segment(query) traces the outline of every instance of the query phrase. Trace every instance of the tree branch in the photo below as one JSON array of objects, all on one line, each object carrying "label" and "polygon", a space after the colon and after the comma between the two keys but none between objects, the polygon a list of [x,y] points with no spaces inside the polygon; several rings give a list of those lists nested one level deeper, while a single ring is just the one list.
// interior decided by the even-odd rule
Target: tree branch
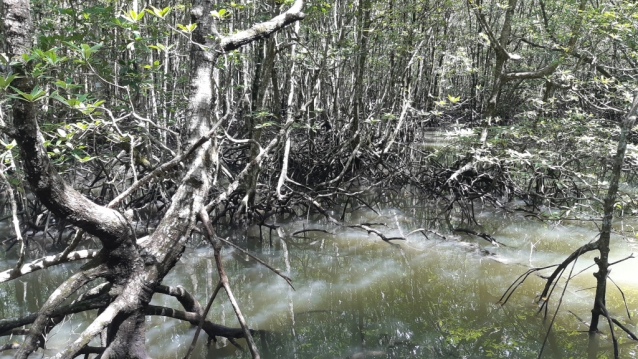
[{"label": "tree branch", "polygon": [[220,44],[222,51],[226,52],[231,51],[256,40],[265,38],[288,25],[300,20],[304,19],[306,15],[302,11],[304,0],[296,0],[289,10],[267,21],[253,25],[250,29],[245,30],[235,34],[223,37]]},{"label": "tree branch", "polygon": [[77,273],[69,278],[56,289],[42,306],[28,334],[15,357],[17,359],[26,359],[37,347],[42,335],[46,329],[47,323],[53,315],[56,308],[81,287],[104,274],[106,268],[101,266]]},{"label": "tree branch", "polygon": [[203,313],[203,309],[201,305],[194,296],[183,287],[179,286],[174,287],[170,286],[160,285],[155,288],[155,292],[175,297],[180,303],[187,312],[192,312],[202,316]]},{"label": "tree branch", "polygon": [[[160,306],[150,305],[145,309],[145,315],[161,316],[168,317],[188,322],[194,325],[198,325],[201,318],[199,314],[192,312],[188,312]],[[205,319],[202,329],[212,338],[218,336],[237,339],[238,338],[244,338],[244,331],[240,328],[231,328],[216,324],[215,324]]]},{"label": "tree branch", "polygon": [[13,269],[0,272],[0,283],[6,282],[33,272],[51,267],[57,265],[74,261],[94,258],[100,251],[94,250],[80,250],[78,251],[72,252],[65,256],[63,254],[59,254],[43,257],[26,264],[17,271]]},{"label": "tree branch", "polygon": [[558,276],[571,262],[575,260],[583,254],[593,250],[597,250],[600,242],[596,241],[585,244],[572,253],[562,262],[558,266],[554,271],[547,279],[547,281],[539,301],[543,301],[542,306],[549,300],[549,294],[552,283],[556,280]]},{"label": "tree branch", "polygon": [[[104,307],[104,306],[108,305],[108,296],[103,296],[101,297],[82,301],[68,305],[59,307],[53,310],[51,314],[52,317],[64,316]],[[0,333],[4,333],[10,330],[32,323],[37,319],[38,313],[31,313],[21,317],[5,319],[0,320]]]}]

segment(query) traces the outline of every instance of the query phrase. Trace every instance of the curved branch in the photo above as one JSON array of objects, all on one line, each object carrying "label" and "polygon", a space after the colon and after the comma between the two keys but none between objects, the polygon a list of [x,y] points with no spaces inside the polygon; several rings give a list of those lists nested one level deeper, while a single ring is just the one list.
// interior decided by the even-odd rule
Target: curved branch
[{"label": "curved branch", "polygon": [[197,314],[202,315],[204,311],[201,305],[194,296],[183,287],[179,285],[175,287],[171,286],[160,285],[155,288],[155,293],[163,294],[175,297],[180,303],[187,312],[192,312]]},{"label": "curved branch", "polygon": [[547,279],[547,281],[539,301],[543,301],[543,306],[549,299],[549,295],[550,288],[552,284],[568,265],[575,260],[581,256],[581,255],[590,251],[597,250],[599,247],[599,241],[596,241],[585,244],[572,253],[562,262],[558,266],[554,271]]},{"label": "curved branch", "polygon": [[272,139],[269,143],[254,159],[247,163],[243,170],[238,174],[233,182],[227,187],[226,191],[222,192],[217,198],[212,201],[205,207],[207,212],[209,212],[220,203],[228,198],[234,192],[239,188],[242,182],[251,172],[255,166],[260,166],[262,161],[268,156],[270,152],[284,137],[287,131],[295,121],[287,121],[276,137]]},{"label": "curved branch", "polygon": [[[161,316],[168,317],[184,321],[187,321],[194,325],[198,325],[201,318],[201,316],[196,313],[183,311],[161,306],[149,305],[145,311],[145,315]],[[209,321],[205,320],[202,328],[211,338],[217,336],[234,339],[246,337],[245,336],[242,328],[231,328],[216,324]]]},{"label": "curved branch", "polygon": [[489,39],[492,46],[497,53],[507,56],[509,58],[510,56],[506,49],[501,45],[501,43],[492,30],[487,21],[479,5],[475,5],[472,0],[468,0],[468,4],[476,15],[478,21],[485,31]]},{"label": "curved branch", "polygon": [[561,63],[560,59],[553,62],[547,66],[543,68],[533,71],[510,72],[503,74],[503,81],[519,80],[536,79],[541,78],[552,75]]},{"label": "curved branch", "polygon": [[288,25],[301,20],[306,16],[302,11],[304,0],[296,0],[289,10],[267,21],[253,25],[250,29],[245,30],[232,35],[223,37],[220,44],[222,51],[226,52],[231,51],[256,40],[265,38]]},{"label": "curved branch", "polygon": [[[60,307],[52,311],[51,316],[54,317],[63,316],[101,308],[107,305],[109,301],[107,296],[83,301]],[[0,320],[0,333],[4,333],[11,330],[34,322],[38,318],[38,313],[31,313],[21,317],[5,319]]]},{"label": "curved branch", "polygon": [[16,202],[13,190],[10,183],[7,179],[4,173],[5,172],[5,168],[3,164],[0,164],[0,177],[6,185],[6,191],[8,192],[9,196],[10,205],[11,209],[12,221],[16,235],[17,240],[20,244],[19,259],[11,273],[19,273],[22,266],[24,262],[26,246],[20,228],[20,224],[17,215],[18,211]]},{"label": "curved branch", "polygon": [[187,151],[158,167],[142,178],[136,181],[107,205],[108,208],[113,208],[125,198],[145,184],[149,182],[163,173],[176,166],[186,159],[213,136],[221,122],[217,122],[209,132],[198,139]]},{"label": "curved branch", "polygon": [[121,312],[126,308],[122,300],[117,300],[112,303],[83,331],[78,339],[68,346],[62,351],[57,354],[54,358],[58,359],[63,358],[74,358],[81,349],[87,346],[91,339],[102,332],[113,320]]},{"label": "curved branch", "polygon": [[57,359],[63,358],[68,359],[74,358],[81,350],[89,344],[91,340],[109,326],[116,318],[121,319],[125,317],[122,322],[128,317],[136,311],[142,309],[142,306],[150,301],[153,290],[149,286],[152,279],[146,278],[153,275],[154,270],[149,273],[142,272],[133,274],[121,292],[93,321],[80,335],[76,340],[53,357]]}]

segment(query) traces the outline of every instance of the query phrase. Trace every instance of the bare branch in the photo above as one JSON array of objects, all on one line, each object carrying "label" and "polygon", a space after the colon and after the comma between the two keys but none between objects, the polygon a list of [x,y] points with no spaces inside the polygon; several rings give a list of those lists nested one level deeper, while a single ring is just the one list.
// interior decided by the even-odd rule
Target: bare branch
[{"label": "bare branch", "polygon": [[180,303],[186,311],[195,313],[198,315],[203,315],[203,309],[200,304],[194,296],[183,287],[181,286],[175,287],[171,286],[160,285],[155,288],[155,292],[175,297]]},{"label": "bare branch", "polygon": [[[60,306],[52,311],[51,317],[63,316],[100,308],[108,305],[108,299],[107,295],[102,297],[81,301],[64,306]],[[0,319],[0,333],[4,333],[8,331],[34,322],[38,318],[38,313],[31,313],[21,317],[17,318]]]},{"label": "bare branch", "polygon": [[[149,305],[145,310],[145,315],[161,316],[168,317],[184,321],[187,321],[194,325],[198,325],[199,322],[202,316],[196,313],[183,311],[165,307],[152,305]],[[228,338],[244,338],[244,331],[240,328],[230,328],[220,325],[215,324],[205,319],[202,328],[211,338],[217,336]]]},{"label": "bare branch", "polygon": [[554,271],[548,278],[545,286],[540,298],[544,305],[549,299],[549,294],[550,288],[552,284],[557,278],[557,277],[571,262],[575,260],[583,254],[598,249],[599,241],[595,241],[586,244],[582,246],[575,251],[571,254],[562,262],[558,266]]},{"label": "bare branch", "polygon": [[64,253],[43,257],[26,264],[16,271],[15,269],[0,272],[0,283],[14,279],[36,271],[44,269],[57,265],[74,261],[94,258],[100,252],[96,250],[81,250],[72,252],[65,256]]},{"label": "bare branch", "polygon": [[248,326],[230,287],[228,278],[222,263],[221,256],[221,246],[215,242],[215,236],[207,213],[203,208],[200,213],[200,217],[205,226],[207,238],[213,246],[215,251],[214,255],[218,273],[220,278],[220,283],[225,290],[237,317],[238,320],[244,332],[253,359],[259,359],[260,355]]},{"label": "bare branch", "polygon": [[222,51],[226,52],[234,50],[244,45],[259,39],[265,38],[277,31],[293,23],[304,19],[306,15],[302,11],[304,0],[296,0],[289,10],[267,21],[253,25],[251,28],[232,35],[226,36],[222,39],[220,44]]}]

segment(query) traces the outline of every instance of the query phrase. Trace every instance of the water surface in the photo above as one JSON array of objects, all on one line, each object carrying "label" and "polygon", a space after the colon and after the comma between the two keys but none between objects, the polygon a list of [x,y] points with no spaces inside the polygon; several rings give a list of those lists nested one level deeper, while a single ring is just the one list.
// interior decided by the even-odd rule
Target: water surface
[{"label": "water surface", "polygon": [[[482,227],[471,227],[488,233],[507,246],[496,247],[477,237],[448,233],[431,222],[436,213],[408,196],[386,194],[391,204],[377,213],[364,207],[349,209],[345,219],[350,223],[385,223],[374,227],[390,236],[404,235],[417,228],[425,227],[445,235],[446,240],[432,233],[416,233],[393,246],[359,229],[338,228],[317,217],[310,220],[280,221],[271,238],[266,227],[260,239],[258,227],[232,232],[230,239],[245,247],[292,278],[296,291],[267,269],[228,248],[223,251],[224,265],[229,275],[234,293],[251,327],[261,331],[256,339],[264,358],[463,358],[533,358],[537,356],[564,287],[562,280],[554,292],[545,321],[535,301],[546,280],[532,274],[504,307],[496,303],[513,280],[531,267],[558,263],[578,247],[596,238],[597,230],[592,223],[554,224],[530,220],[518,214],[484,209],[476,218]],[[587,357],[587,327],[580,319],[589,322],[595,282],[590,268],[569,282],[542,357],[578,358]],[[14,317],[36,310],[51,292],[77,266],[64,266],[49,272],[40,272],[0,286],[0,317]],[[186,252],[178,265],[163,283],[170,285],[183,285],[205,304],[218,280],[211,248],[195,246]],[[148,319],[147,344],[151,355],[156,359],[182,358],[193,336],[193,326],[172,319],[152,317]],[[624,292],[632,319],[628,319],[620,292],[610,281],[608,305],[611,314],[635,332],[638,309],[638,261],[629,260],[612,267],[611,278]],[[51,333],[47,352],[52,354],[86,326],[89,315],[76,315]],[[207,348],[205,338],[199,341],[195,358],[250,357],[223,339]],[[238,324],[226,295],[220,295],[208,317],[216,322],[237,328]],[[626,257],[636,249],[635,237],[625,237],[613,236],[612,261]],[[638,345],[617,329],[623,358],[637,358]],[[612,356],[609,328],[602,320],[599,356]],[[575,266],[574,274],[592,264],[594,253],[580,257]],[[181,309],[176,300],[156,294],[153,303]],[[292,237],[293,232],[308,228],[327,230],[334,234],[314,232]],[[626,229],[635,223],[625,221],[621,224]]]}]

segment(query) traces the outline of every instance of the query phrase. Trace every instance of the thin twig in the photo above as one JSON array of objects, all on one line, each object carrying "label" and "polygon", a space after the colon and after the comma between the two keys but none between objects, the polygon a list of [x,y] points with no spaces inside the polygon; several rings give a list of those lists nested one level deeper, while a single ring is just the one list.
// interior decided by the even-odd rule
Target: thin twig
[{"label": "thin twig", "polygon": [[622,296],[626,311],[629,319],[631,319],[630,311],[629,311],[625,295],[623,291],[622,290],[612,278],[608,275],[607,277],[616,287],[620,292]]},{"label": "thin twig", "polygon": [[[570,280],[571,280],[573,271],[580,255],[578,255],[574,260],[568,277],[565,284],[560,298],[553,317],[550,323],[550,325],[544,338],[543,343],[538,356],[538,359],[540,359],[542,355],[545,346],[558,312],[560,308],[564,296]],[[613,335],[613,329],[612,331],[612,337]]]}]

